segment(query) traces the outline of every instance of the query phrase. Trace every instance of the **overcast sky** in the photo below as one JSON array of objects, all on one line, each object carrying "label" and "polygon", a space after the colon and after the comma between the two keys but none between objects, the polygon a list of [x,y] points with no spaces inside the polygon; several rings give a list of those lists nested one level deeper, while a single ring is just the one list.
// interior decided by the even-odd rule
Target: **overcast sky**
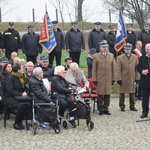
[{"label": "overcast sky", "polygon": [[[55,14],[55,8],[50,4],[49,0],[10,0],[10,3],[6,6],[8,7],[2,7],[2,22],[7,22],[11,21],[18,22],[31,22],[32,20],[32,10],[34,7],[35,13],[35,21],[38,22],[42,22],[42,18],[44,14],[45,6],[45,2],[47,5],[47,10],[49,14],[51,20],[55,20],[56,19]],[[86,0],[83,6],[87,13],[85,13],[86,19],[87,17],[86,21],[93,22],[98,21],[105,22],[109,22],[109,19],[108,10],[104,9],[101,1],[104,1],[102,0]],[[64,13],[64,20],[65,22],[70,21],[69,16],[67,10],[67,8],[65,8]],[[72,17],[72,21],[76,20],[75,19],[74,16],[74,12],[71,13],[73,13]],[[114,23],[115,22],[117,21],[117,18],[115,17],[112,19]],[[10,10],[12,10],[8,13],[7,13],[6,12]],[[59,21],[61,21],[60,18],[59,16]],[[4,13],[6,13],[6,14],[4,16]]]}]

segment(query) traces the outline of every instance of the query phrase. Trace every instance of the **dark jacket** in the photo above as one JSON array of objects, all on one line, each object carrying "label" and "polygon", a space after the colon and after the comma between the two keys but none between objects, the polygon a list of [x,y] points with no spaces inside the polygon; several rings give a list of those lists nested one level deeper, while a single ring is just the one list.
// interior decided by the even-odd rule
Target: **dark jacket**
[{"label": "dark jacket", "polygon": [[101,40],[106,40],[106,34],[104,30],[102,29],[99,30],[101,31],[96,31],[96,29],[93,29],[89,34],[88,39],[88,43],[89,49],[94,48],[96,48],[97,51],[99,51],[99,42],[103,41]]},{"label": "dark jacket", "polygon": [[42,80],[40,80],[37,78],[33,76],[31,80],[30,81],[30,87],[29,85],[30,92],[34,93],[35,99],[37,103],[39,103],[50,102],[51,100],[51,99],[48,95],[47,91],[44,85]]},{"label": "dark jacket", "polygon": [[92,78],[92,69],[93,63],[93,59],[92,56],[91,58],[89,54],[87,58],[86,58],[88,70],[88,77],[91,78]]},{"label": "dark jacket", "polygon": [[69,83],[63,78],[57,75],[56,75],[52,78],[51,85],[51,90],[52,96],[54,92],[57,92],[58,94],[58,99],[59,97],[62,98],[66,98],[71,93],[71,89],[67,89],[69,88]]},{"label": "dark jacket", "polygon": [[[142,88],[150,88],[150,58],[145,55],[144,55],[142,56],[141,56],[139,60],[139,65],[138,63],[137,68],[138,72],[141,74],[140,83],[142,84],[140,84]],[[149,73],[147,75],[143,75],[142,72],[144,70],[147,69],[149,70]]]},{"label": "dark jacket", "polygon": [[72,29],[69,30],[71,31],[67,31],[65,38],[66,45],[66,49],[70,49],[70,52],[81,52],[81,49],[85,49],[85,43],[84,38],[82,32],[78,29],[76,30],[78,31],[76,31]]},{"label": "dark jacket", "polygon": [[43,78],[47,78],[49,81],[50,83],[52,79],[52,78],[54,75],[54,69],[52,65],[49,65],[49,66],[45,68],[41,66],[40,67],[42,68],[44,75],[43,73]]},{"label": "dark jacket", "polygon": [[53,51],[54,52],[61,52],[63,48],[64,49],[65,49],[64,38],[62,31],[58,28],[57,27],[57,32],[54,31],[54,33],[57,45],[56,46]]},{"label": "dark jacket", "polygon": [[2,33],[0,31],[0,48],[3,49],[4,48],[3,37]]},{"label": "dark jacket", "polygon": [[3,35],[3,39],[4,47],[6,50],[11,51],[9,52],[16,51],[17,53],[18,49],[22,48],[20,46],[20,37],[19,32],[13,29],[9,29],[5,31],[4,31]]},{"label": "dark jacket", "polygon": [[130,34],[127,29],[127,36],[126,43],[128,43],[132,44],[132,49],[134,49],[136,44],[136,35],[134,31],[133,32],[132,30]]},{"label": "dark jacket", "polygon": [[11,105],[15,105],[19,103],[14,99],[14,96],[22,96],[23,91],[24,93],[24,88],[23,90],[21,84],[19,80],[15,75],[14,77],[11,73],[7,78],[6,76],[5,85],[5,100],[6,100],[8,105],[10,106]]},{"label": "dark jacket", "polygon": [[37,56],[40,51],[41,53],[42,49],[42,48],[40,44],[39,43],[39,34],[33,33],[33,35],[29,34],[31,33],[27,33],[23,35],[21,43],[23,53],[27,55],[28,56]]},{"label": "dark jacket", "polygon": [[145,32],[145,30],[142,30],[142,32],[139,32],[138,37],[138,41],[139,39],[142,43],[143,44],[142,49],[145,50],[145,45],[148,43],[150,43],[150,29],[148,33]]},{"label": "dark jacket", "polygon": [[109,45],[109,52],[114,54],[114,56],[116,52],[114,48],[116,35],[117,32],[115,30],[115,34],[110,31],[109,33],[108,31],[107,40],[107,41]]}]

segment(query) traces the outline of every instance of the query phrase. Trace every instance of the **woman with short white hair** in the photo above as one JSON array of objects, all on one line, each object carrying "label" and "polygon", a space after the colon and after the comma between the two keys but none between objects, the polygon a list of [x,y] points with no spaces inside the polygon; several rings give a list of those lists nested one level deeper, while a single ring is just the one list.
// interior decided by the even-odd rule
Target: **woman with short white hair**
[{"label": "woman with short white hair", "polygon": [[[53,98],[53,93],[56,92],[58,93],[59,107],[60,105],[59,110],[60,121],[62,117],[64,117],[65,110],[68,109],[69,109],[69,112],[71,112],[74,108],[73,100],[70,97],[71,92],[72,94],[72,89],[69,89],[69,83],[65,80],[65,76],[66,72],[64,67],[62,66],[57,66],[56,68],[55,66],[54,75],[56,75],[52,78],[51,85],[51,90],[52,96]],[[70,120],[69,122],[71,123],[72,127],[74,127],[75,129],[76,126],[74,118],[74,113],[72,113],[74,112],[70,113]]]}]

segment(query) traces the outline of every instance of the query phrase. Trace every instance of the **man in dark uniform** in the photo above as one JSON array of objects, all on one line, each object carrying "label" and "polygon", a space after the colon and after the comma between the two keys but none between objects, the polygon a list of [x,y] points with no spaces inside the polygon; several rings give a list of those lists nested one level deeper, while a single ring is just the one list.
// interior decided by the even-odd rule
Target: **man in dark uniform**
[{"label": "man in dark uniform", "polygon": [[147,117],[149,112],[149,104],[150,88],[150,42],[148,45],[147,43],[145,47],[146,55],[142,55],[139,60],[139,64],[137,65],[137,69],[138,71],[141,75],[140,82],[143,94],[142,107],[142,115],[139,117],[143,118]]},{"label": "man in dark uniform", "polygon": [[135,47],[136,41],[136,34],[135,33],[132,29],[133,25],[132,23],[128,23],[126,26],[127,30],[127,36],[126,43],[128,43],[132,44],[132,49],[136,48]]},{"label": "man in dark uniform", "polygon": [[108,33],[107,37],[107,41],[109,45],[109,52],[113,54],[114,54],[115,59],[116,57],[116,52],[114,48],[116,35],[117,32],[114,26],[114,25],[111,24],[109,27],[110,31]]},{"label": "man in dark uniform", "polygon": [[104,30],[102,29],[101,28],[101,22],[95,22],[95,24],[94,22],[95,26],[93,30],[89,33],[88,39],[88,43],[89,49],[94,48],[98,51],[96,52],[99,52],[99,42],[103,41],[101,40],[106,40],[106,34]]},{"label": "man in dark uniform", "polygon": [[53,65],[54,56],[56,60],[56,66],[61,65],[61,61],[62,49],[65,49],[64,42],[64,37],[62,32],[58,27],[58,21],[52,21],[53,29],[57,45],[56,46],[53,51],[49,54],[49,63]]},{"label": "man in dark uniform", "polygon": [[70,57],[71,57],[73,62],[76,62],[79,66],[79,62],[81,53],[81,48],[83,53],[84,50],[85,52],[85,43],[84,38],[82,32],[78,29],[78,25],[77,22],[72,22],[72,28],[68,31],[67,31],[65,39],[66,45],[66,49],[69,53]]},{"label": "man in dark uniform", "polygon": [[18,51],[20,48],[20,36],[18,31],[14,30],[14,24],[13,22],[9,22],[8,26],[8,30],[4,31],[3,35],[3,39],[4,47],[5,56],[9,59],[11,58],[11,54],[13,51],[18,52]]},{"label": "man in dark uniform", "polygon": [[30,25],[28,27],[28,33],[25,33],[22,38],[21,45],[22,43],[22,50],[25,55],[26,55],[27,60],[27,62],[30,61],[32,61],[35,65],[36,61],[36,57],[39,55],[37,54],[42,52],[42,48],[40,44],[39,43],[39,34],[35,33],[34,30],[34,26]]},{"label": "man in dark uniform", "polygon": [[143,46],[142,49],[145,50],[145,45],[148,43],[150,43],[150,30],[149,23],[145,23],[144,25],[144,29],[140,32],[139,32],[138,36],[138,40],[142,42]]}]

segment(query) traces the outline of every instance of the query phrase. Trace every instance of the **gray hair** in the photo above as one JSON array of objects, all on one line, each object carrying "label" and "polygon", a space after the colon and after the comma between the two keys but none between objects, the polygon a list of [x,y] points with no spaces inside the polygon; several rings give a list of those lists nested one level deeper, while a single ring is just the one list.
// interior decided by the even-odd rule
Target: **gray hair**
[{"label": "gray hair", "polygon": [[78,70],[79,68],[78,64],[76,62],[72,62],[70,65],[70,70],[75,71],[73,70]]},{"label": "gray hair", "polygon": [[56,66],[54,70],[54,74],[57,75],[58,75],[63,71],[65,70],[64,66],[58,65],[60,66]]},{"label": "gray hair", "polygon": [[43,73],[43,71],[41,67],[37,67],[33,69],[33,76],[38,77],[39,74],[42,73]]}]

